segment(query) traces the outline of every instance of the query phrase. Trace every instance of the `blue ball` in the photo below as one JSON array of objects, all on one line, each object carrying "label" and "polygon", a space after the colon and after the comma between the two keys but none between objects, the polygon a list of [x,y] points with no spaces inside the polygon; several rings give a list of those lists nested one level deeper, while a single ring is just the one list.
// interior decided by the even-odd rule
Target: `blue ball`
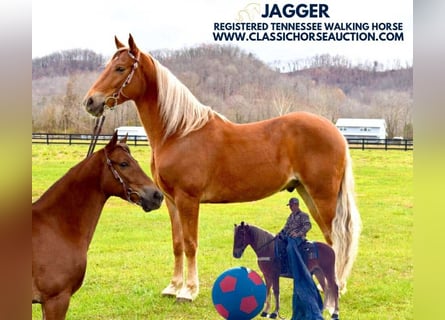
[{"label": "blue ball", "polygon": [[260,275],[254,271],[244,267],[236,267],[227,270],[220,274],[214,283],[212,291],[212,300],[216,310],[224,319],[231,320],[248,320],[252,319],[261,312],[266,298],[266,287]]}]

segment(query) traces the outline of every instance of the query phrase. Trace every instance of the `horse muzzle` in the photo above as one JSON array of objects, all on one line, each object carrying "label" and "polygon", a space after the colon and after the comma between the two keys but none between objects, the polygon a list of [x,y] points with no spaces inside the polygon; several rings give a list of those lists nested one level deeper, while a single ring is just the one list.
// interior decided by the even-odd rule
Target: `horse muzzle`
[{"label": "horse muzzle", "polygon": [[84,99],[83,104],[83,105],[88,113],[95,117],[98,117],[102,115],[105,109],[105,98],[101,95],[93,95]]},{"label": "horse muzzle", "polygon": [[233,252],[233,257],[237,259],[241,258],[241,257],[243,253],[243,251],[241,250],[236,250],[236,248]]},{"label": "horse muzzle", "polygon": [[161,205],[164,198],[163,194],[158,190],[154,188],[145,188],[139,193],[140,195],[140,204],[144,211],[147,212],[154,210],[159,209]]}]

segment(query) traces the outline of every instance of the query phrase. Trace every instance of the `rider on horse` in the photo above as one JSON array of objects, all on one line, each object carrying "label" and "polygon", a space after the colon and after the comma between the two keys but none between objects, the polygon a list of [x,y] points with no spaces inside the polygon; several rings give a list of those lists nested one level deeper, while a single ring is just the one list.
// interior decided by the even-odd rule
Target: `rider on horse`
[{"label": "rider on horse", "polygon": [[322,313],[323,303],[319,292],[309,272],[299,251],[299,245],[305,242],[306,234],[312,227],[308,214],[301,211],[299,207],[299,200],[296,198],[290,198],[288,205],[292,211],[288,218],[284,227],[278,234],[278,238],[285,240],[288,243],[286,249],[289,261],[289,265],[294,281],[293,306],[293,311],[292,320],[323,320]]}]

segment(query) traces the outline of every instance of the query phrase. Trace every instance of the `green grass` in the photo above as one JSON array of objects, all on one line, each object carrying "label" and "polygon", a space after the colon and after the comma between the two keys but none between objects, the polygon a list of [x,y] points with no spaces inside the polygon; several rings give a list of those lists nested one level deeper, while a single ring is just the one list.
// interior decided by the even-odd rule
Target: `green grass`
[{"label": "green grass", "polygon": [[[160,293],[170,280],[173,264],[170,224],[165,204],[159,210],[145,214],[140,208],[115,198],[110,199],[104,209],[88,253],[88,264],[86,276],[82,287],[72,298],[67,319],[220,319],[212,304],[211,292],[213,282],[224,269],[242,265],[258,271],[255,256],[250,248],[240,260],[232,258],[233,224],[243,220],[274,232],[280,231],[288,215],[287,201],[290,196],[289,192],[281,192],[271,197],[254,203],[202,205],[200,216],[200,246],[199,251],[200,295],[193,303],[177,304],[174,299],[162,297]],[[352,150],[356,183],[357,200],[363,223],[363,229],[358,257],[348,284],[348,291],[340,300],[341,319],[413,319],[413,262],[412,241],[413,219],[413,152],[409,151]],[[87,146],[32,145],[32,196],[34,200],[72,166],[81,160],[86,154]],[[292,282],[288,279],[281,279],[281,311],[288,319],[291,315]],[[132,147],[132,152],[145,171],[149,172],[150,149],[146,147]],[[323,240],[316,224],[307,236],[314,240]],[[41,319],[40,305],[32,305],[32,319]]]}]

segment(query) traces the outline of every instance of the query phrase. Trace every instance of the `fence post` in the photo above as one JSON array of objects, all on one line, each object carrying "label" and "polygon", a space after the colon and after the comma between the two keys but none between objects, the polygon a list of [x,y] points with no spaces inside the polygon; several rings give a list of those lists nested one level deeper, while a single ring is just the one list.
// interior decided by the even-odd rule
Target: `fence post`
[{"label": "fence post", "polygon": [[69,145],[71,145],[72,139],[72,134],[69,134]]},{"label": "fence post", "polygon": [[46,137],[46,144],[49,145],[49,135],[47,132]]},{"label": "fence post", "polygon": [[365,150],[365,139],[362,139],[362,150]]},{"label": "fence post", "polygon": [[388,150],[388,140],[389,139],[385,138],[385,150]]}]

